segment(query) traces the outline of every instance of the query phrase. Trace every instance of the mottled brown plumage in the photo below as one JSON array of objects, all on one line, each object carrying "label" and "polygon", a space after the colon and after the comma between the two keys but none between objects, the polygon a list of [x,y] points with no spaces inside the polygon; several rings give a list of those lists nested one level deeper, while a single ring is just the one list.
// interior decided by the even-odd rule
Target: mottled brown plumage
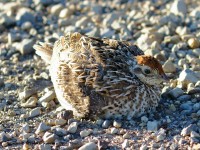
[{"label": "mottled brown plumage", "polygon": [[65,36],[61,37],[53,46],[46,44],[35,45],[36,53],[40,55],[44,59],[50,63],[50,73],[51,77],[57,97],[60,103],[65,109],[72,110],[75,116],[82,118],[85,117],[94,117],[94,116],[107,118],[114,117],[121,117],[125,116],[128,118],[136,117],[146,112],[152,111],[158,104],[160,97],[160,88],[159,86],[163,80],[161,76],[165,75],[159,62],[154,58],[150,56],[145,56],[142,50],[128,42],[108,39],[100,39],[86,36],[79,33],[70,33]]}]

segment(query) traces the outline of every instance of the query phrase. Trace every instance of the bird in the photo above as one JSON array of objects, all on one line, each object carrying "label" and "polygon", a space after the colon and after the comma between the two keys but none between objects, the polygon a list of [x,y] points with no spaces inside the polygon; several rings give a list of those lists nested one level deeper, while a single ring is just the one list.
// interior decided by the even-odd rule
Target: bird
[{"label": "bird", "polygon": [[156,109],[160,100],[162,86],[167,77],[163,70],[162,66],[158,60],[152,56],[146,55],[144,53],[138,46],[127,41],[104,38],[90,37],[77,32],[72,33],[68,33],[65,35],[60,37],[54,44],[42,42],[34,45],[33,47],[38,55],[50,65],[49,71],[56,95],[57,99],[64,108],[73,112],[74,117],[79,118],[124,118],[129,120],[140,116],[146,113],[150,113]]}]

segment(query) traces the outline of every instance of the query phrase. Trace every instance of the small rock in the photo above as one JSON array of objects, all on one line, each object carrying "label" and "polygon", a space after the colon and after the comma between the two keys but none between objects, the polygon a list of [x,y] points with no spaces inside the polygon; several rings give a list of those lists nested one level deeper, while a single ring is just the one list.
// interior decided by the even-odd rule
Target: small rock
[{"label": "small rock", "polygon": [[191,130],[190,137],[199,138],[200,136],[200,134],[196,133],[198,132],[192,131]]},{"label": "small rock", "polygon": [[44,136],[43,137],[43,141],[46,143],[50,144],[55,142],[56,136],[56,135],[49,132],[45,132]]},{"label": "small rock", "polygon": [[42,108],[38,107],[33,109],[29,112],[29,116],[30,118],[35,117],[41,114],[41,109]]},{"label": "small rock", "polygon": [[108,128],[110,126],[111,122],[109,120],[105,120],[102,125],[103,128]]},{"label": "small rock", "polygon": [[30,53],[34,52],[33,46],[35,43],[36,42],[32,39],[23,39],[21,43],[20,48],[19,50],[22,55],[30,54]]},{"label": "small rock", "polygon": [[87,143],[80,147],[78,150],[97,150],[98,148],[96,144],[92,142],[88,142],[90,143]]},{"label": "small rock", "polygon": [[173,3],[171,8],[170,11],[176,15],[181,15],[182,16],[186,14],[187,12],[187,7],[184,0],[175,0],[174,3]]},{"label": "small rock", "polygon": [[32,95],[36,93],[36,91],[32,89],[28,90],[24,90],[23,92],[19,93],[19,98],[22,99],[26,99]]},{"label": "small rock", "polygon": [[9,33],[8,34],[8,43],[11,44],[14,42],[19,41],[22,39],[21,35],[17,33],[11,33],[13,32]]},{"label": "small rock", "polygon": [[87,24],[89,20],[88,17],[82,17],[81,19],[76,22],[75,26],[78,27],[82,27],[80,26],[85,27],[86,27]]},{"label": "small rock", "polygon": [[50,129],[50,127],[46,125],[46,124],[42,122],[42,124],[41,122],[35,132],[35,134],[41,134],[39,133],[44,132]]},{"label": "small rock", "polygon": [[164,63],[163,68],[164,72],[167,73],[172,73],[176,72],[176,67],[174,66],[174,62],[173,64],[171,60],[168,60]]},{"label": "small rock", "polygon": [[66,120],[62,119],[56,119],[55,121],[55,125],[61,125],[61,126],[66,124],[68,122]]},{"label": "small rock", "polygon": [[199,150],[200,148],[200,144],[194,144],[192,148],[192,150]]},{"label": "small rock", "polygon": [[25,150],[29,150],[30,148],[30,146],[26,143],[24,143],[22,149]]},{"label": "small rock", "polygon": [[200,110],[200,103],[197,103],[193,105],[193,109],[195,112],[199,110]]},{"label": "small rock", "polygon": [[119,130],[116,128],[111,128],[111,134],[117,134]]},{"label": "small rock", "polygon": [[158,135],[156,138],[157,142],[162,141],[165,139],[166,135],[162,134]]},{"label": "small rock", "polygon": [[78,127],[78,123],[77,122],[73,122],[68,126],[67,131],[70,133],[75,133],[76,132]]},{"label": "small rock", "polygon": [[71,9],[65,8],[61,10],[59,16],[61,18],[66,18],[70,17],[73,13],[73,11],[69,10]]},{"label": "small rock", "polygon": [[124,139],[129,139],[130,138],[130,134],[129,133],[125,133],[123,136]]},{"label": "small rock", "polygon": [[198,48],[200,47],[200,41],[196,38],[190,38],[188,41],[188,43],[189,47],[193,49]]},{"label": "small rock", "polygon": [[47,91],[49,92],[45,93],[45,95],[41,97],[38,101],[40,103],[44,102],[48,102],[52,100],[56,97],[55,91]]},{"label": "small rock", "polygon": [[184,91],[180,88],[175,88],[171,90],[170,90],[168,94],[173,98],[175,99],[184,94]]},{"label": "small rock", "polygon": [[192,105],[191,101],[187,101],[189,102],[184,103],[183,102],[180,106],[181,109],[186,110],[192,110]]},{"label": "small rock", "polygon": [[21,103],[21,106],[27,108],[31,108],[36,107],[38,99],[35,97],[30,97],[25,103]]},{"label": "small rock", "polygon": [[191,99],[191,95],[183,95],[179,97],[178,96],[177,100],[183,102],[181,101],[186,101]]},{"label": "small rock", "polygon": [[126,138],[122,144],[122,148],[125,149],[125,148],[129,147],[129,142]]},{"label": "small rock", "polygon": [[142,116],[141,119],[141,121],[146,123],[147,121],[148,123],[148,118],[146,116]]},{"label": "small rock", "polygon": [[142,144],[140,148],[140,150],[147,150],[147,145],[146,144]]},{"label": "small rock", "polygon": [[57,5],[53,5],[51,8],[51,14],[56,15],[54,16],[58,16],[62,9],[63,9],[63,5],[61,4],[55,4]]},{"label": "small rock", "polygon": [[19,9],[17,12],[16,19],[18,22],[17,22],[20,27],[23,23],[28,22],[32,22],[30,23],[35,24],[35,17],[33,13],[30,9],[24,7],[24,8]]},{"label": "small rock", "polygon": [[80,132],[80,136],[83,138],[84,137],[86,137],[91,134],[91,131],[89,130],[84,130]]},{"label": "small rock", "polygon": [[147,130],[150,131],[157,131],[158,129],[158,123],[155,119],[155,121],[148,121],[147,124]]},{"label": "small rock", "polygon": [[67,130],[59,127],[56,127],[55,130],[55,134],[59,136],[63,136],[67,135]]},{"label": "small rock", "polygon": [[113,125],[114,127],[119,128],[123,125],[122,124],[120,121],[114,120]]},{"label": "small rock", "polygon": [[39,147],[40,150],[51,150],[52,149],[50,145],[48,144],[40,144]]},{"label": "small rock", "polygon": [[8,142],[2,142],[1,146],[2,144],[2,147],[4,147],[8,146]]},{"label": "small rock", "polygon": [[24,30],[29,30],[33,27],[32,26],[31,22],[25,22],[21,25],[21,29]]},{"label": "small rock", "polygon": [[28,133],[30,132],[30,129],[28,124],[24,124],[22,127],[22,131]]},{"label": "small rock", "polygon": [[191,134],[192,131],[197,131],[198,127],[196,125],[192,124],[187,127],[183,129],[182,128],[181,134],[182,136],[186,136]]},{"label": "small rock", "polygon": [[178,79],[180,82],[184,82],[188,84],[190,83],[194,83],[194,84],[198,81],[200,80],[196,77],[196,75],[192,70],[188,69],[184,69],[180,74]]}]

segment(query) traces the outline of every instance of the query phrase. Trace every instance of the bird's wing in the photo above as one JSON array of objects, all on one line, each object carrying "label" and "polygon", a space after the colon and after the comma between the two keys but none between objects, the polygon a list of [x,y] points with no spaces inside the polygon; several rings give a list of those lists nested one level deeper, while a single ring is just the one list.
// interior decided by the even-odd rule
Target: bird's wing
[{"label": "bird's wing", "polygon": [[95,113],[100,108],[107,105],[107,99],[111,99],[116,98],[125,97],[130,95],[130,89],[137,85],[137,81],[133,75],[130,71],[130,65],[134,65],[134,56],[144,54],[141,50],[135,46],[127,42],[120,41],[107,39],[101,39],[84,36],[78,33],[73,33],[60,38],[54,46],[53,55],[60,58],[54,58],[60,61],[57,62],[59,70],[56,71],[52,69],[57,74],[53,80],[54,85],[60,85],[57,87],[64,91],[64,95],[66,99],[70,103],[81,113],[85,112],[85,115],[89,113],[92,108]]}]

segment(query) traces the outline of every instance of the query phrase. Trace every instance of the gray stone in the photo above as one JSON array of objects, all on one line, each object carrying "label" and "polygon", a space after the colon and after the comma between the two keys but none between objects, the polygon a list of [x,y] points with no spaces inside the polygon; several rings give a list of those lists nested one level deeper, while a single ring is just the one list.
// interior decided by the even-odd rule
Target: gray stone
[{"label": "gray stone", "polygon": [[155,121],[148,121],[147,124],[147,130],[150,131],[157,131],[158,129],[158,123],[155,119]]},{"label": "gray stone", "polygon": [[41,122],[35,132],[35,134],[39,134],[46,131],[50,129],[50,126],[48,126],[44,123],[42,121],[42,124]]},{"label": "gray stone", "polygon": [[167,73],[172,73],[176,72],[176,68],[174,64],[171,60],[168,60],[164,63],[163,68],[164,72]]},{"label": "gray stone", "polygon": [[51,8],[51,14],[52,14],[56,16],[58,16],[63,8],[63,5],[61,4],[55,4],[57,5],[53,5]]},{"label": "gray stone", "polygon": [[19,41],[22,39],[21,35],[18,33],[8,33],[8,43],[11,44],[14,42]]},{"label": "gray stone", "polygon": [[200,110],[200,103],[197,103],[193,105],[193,109],[195,112],[199,110]]},{"label": "gray stone", "polygon": [[187,7],[184,1],[185,0],[175,0],[174,3],[173,3],[171,8],[170,11],[176,15],[181,15],[182,16],[186,14],[187,12]]},{"label": "gray stone", "polygon": [[29,21],[25,22],[21,25],[21,29],[24,30],[29,30],[33,27],[32,26],[31,22],[27,22]]},{"label": "gray stone", "polygon": [[23,39],[22,43],[21,41],[20,49],[19,50],[22,55],[30,54],[30,53],[34,52],[33,45],[35,44],[35,40],[31,39]]},{"label": "gray stone", "polygon": [[40,146],[39,144],[39,149],[42,150],[51,150],[52,149],[50,145],[48,144],[41,144]]},{"label": "gray stone", "polygon": [[22,131],[28,133],[30,132],[30,128],[28,124],[24,124],[22,127]]},{"label": "gray stone", "polygon": [[105,120],[102,125],[103,128],[108,128],[110,126],[111,122],[109,120]]},{"label": "gray stone", "polygon": [[73,13],[73,11],[68,8],[65,8],[61,10],[59,16],[61,18],[66,18],[70,17]]},{"label": "gray stone", "polygon": [[119,131],[117,128],[111,128],[111,134],[117,134]]},{"label": "gray stone", "polygon": [[1,17],[0,20],[0,24],[5,26],[7,26],[5,27],[10,26],[15,24],[15,19],[12,18],[7,16],[6,14],[2,14],[0,13]]},{"label": "gray stone", "polygon": [[19,9],[17,13],[16,18],[18,25],[20,26],[24,23],[26,22],[30,22],[31,24],[35,24],[35,17],[33,13],[30,9],[24,7],[24,8]]},{"label": "gray stone", "polygon": [[195,72],[191,71],[193,70],[188,69],[184,69],[180,74],[178,79],[180,82],[191,83],[195,83],[199,80],[196,75]]},{"label": "gray stone", "polygon": [[81,19],[76,22],[75,26],[78,27],[86,27],[87,23],[88,25],[89,19],[88,17],[82,17]]},{"label": "gray stone", "polygon": [[37,92],[33,89],[31,89],[27,90],[29,89],[25,90],[24,91],[19,93],[19,97],[22,101],[22,99],[26,99],[32,95],[36,93]]},{"label": "gray stone", "polygon": [[56,135],[52,133],[48,132],[45,132],[44,136],[43,137],[43,141],[46,143],[50,144],[54,143],[56,139]]},{"label": "gray stone", "polygon": [[175,88],[171,90],[170,90],[168,94],[173,98],[175,99],[184,94],[184,91],[180,88]]},{"label": "gray stone", "polygon": [[41,114],[41,109],[42,108],[38,107],[34,109],[33,109],[29,112],[29,116],[30,118],[35,117]]},{"label": "gray stone", "polygon": [[[33,107],[36,107],[37,101],[39,100],[36,97],[30,97],[26,102],[23,103],[23,102],[21,104],[21,106],[26,108],[33,108]],[[23,101],[23,100],[22,101]]]},{"label": "gray stone", "polygon": [[113,126],[117,128],[120,128],[122,126],[122,122],[117,120],[114,120],[113,122]]},{"label": "gray stone", "polygon": [[76,132],[78,127],[78,123],[77,122],[73,122],[68,126],[67,131],[70,133],[75,133]]},{"label": "gray stone", "polygon": [[183,136],[191,135],[189,134],[193,131],[195,131],[195,133],[198,129],[198,127],[196,125],[192,124],[190,125],[189,126],[182,129],[181,134]]},{"label": "gray stone", "polygon": [[125,139],[123,143],[122,144],[122,149],[124,149],[128,147],[129,147],[129,143],[128,139]]},{"label": "gray stone", "polygon": [[114,34],[115,36],[115,31],[111,29],[107,28],[103,29],[100,30],[100,31],[102,39],[103,38],[107,37],[105,38],[111,38]]},{"label": "gray stone", "polygon": [[37,6],[38,4],[47,5],[45,6],[53,4],[53,0],[35,0],[33,1]]},{"label": "gray stone", "polygon": [[146,144],[142,144],[140,148],[140,150],[147,150],[147,145]]},{"label": "gray stone", "polygon": [[56,127],[55,130],[55,134],[59,136],[63,136],[67,135],[67,130],[59,127]]},{"label": "gray stone", "polygon": [[192,105],[191,101],[189,101],[180,105],[180,108],[184,110],[192,110]]},{"label": "gray stone", "polygon": [[41,97],[38,101],[40,103],[44,102],[48,102],[52,100],[56,97],[55,91],[47,91],[49,92],[45,93],[45,95]]},{"label": "gray stone", "polygon": [[88,142],[90,143],[87,143],[80,147],[78,150],[97,150],[98,148],[96,144],[92,142]]},{"label": "gray stone", "polygon": [[113,20],[117,20],[120,16],[120,13],[109,13],[111,14],[107,14],[103,21],[103,25],[107,25],[106,26],[110,25],[115,21]]},{"label": "gray stone", "polygon": [[177,100],[183,102],[181,101],[186,101],[191,99],[193,97],[190,95],[181,95],[181,96],[177,98]]},{"label": "gray stone", "polygon": [[89,130],[84,130],[80,132],[80,136],[83,138],[84,137],[86,137],[91,134],[91,131]]}]

